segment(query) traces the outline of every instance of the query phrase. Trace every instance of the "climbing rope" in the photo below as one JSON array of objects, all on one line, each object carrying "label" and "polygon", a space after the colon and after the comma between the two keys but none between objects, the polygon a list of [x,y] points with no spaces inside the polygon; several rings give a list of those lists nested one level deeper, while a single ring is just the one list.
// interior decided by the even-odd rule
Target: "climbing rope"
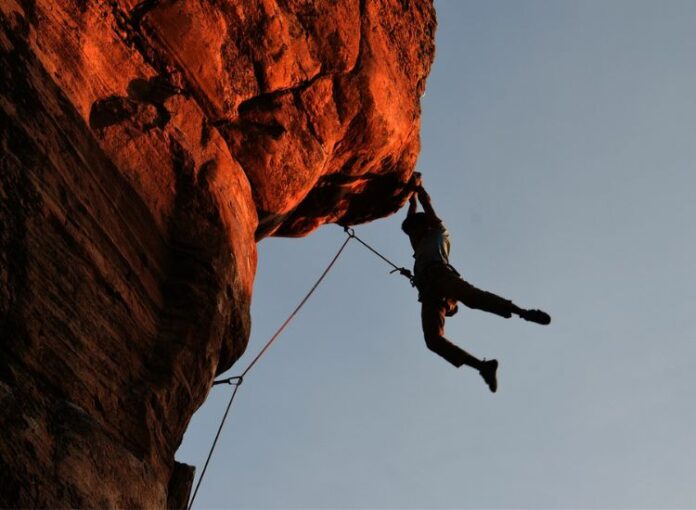
[{"label": "climbing rope", "polygon": [[213,385],[229,384],[234,387],[212,444],[202,471],[190,500],[187,510],[191,510],[196,497],[219,439],[231,407],[239,388],[243,382],[245,377],[293,319],[308,300],[332,268],[352,238],[355,239],[361,244],[394,268],[389,274],[397,272],[412,281],[412,275],[408,269],[397,266],[357,236],[352,228],[343,226],[347,237],[327,266],[311,288],[297,306],[286,319],[240,375],[214,381]]},{"label": "climbing rope", "polygon": [[191,510],[197,494],[218,441],[228,415],[230,409],[238,390],[244,379],[244,378],[275,341],[304,305],[332,268],[347,245],[353,237],[349,236],[343,243],[324,271],[298,305],[287,318],[267,342],[261,350],[245,369],[241,375],[220,380],[214,382],[213,385],[225,384],[232,384],[234,388],[228,403],[217,432],[212,444],[202,471],[191,498],[188,509]]}]

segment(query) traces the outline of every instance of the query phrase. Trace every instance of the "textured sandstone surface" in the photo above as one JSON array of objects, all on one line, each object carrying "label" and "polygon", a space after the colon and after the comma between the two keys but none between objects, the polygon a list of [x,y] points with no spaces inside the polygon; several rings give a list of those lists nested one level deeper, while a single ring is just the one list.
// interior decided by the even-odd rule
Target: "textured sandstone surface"
[{"label": "textured sandstone surface", "polygon": [[0,507],[179,507],[185,504],[193,469],[174,462],[174,455],[191,416],[205,398],[215,374],[228,368],[244,351],[250,332],[249,310],[256,264],[256,241],[268,235],[303,236],[324,223],[356,224],[388,215],[400,207],[419,149],[419,101],[434,53],[435,14],[430,0],[238,0],[231,3],[211,0],[0,0],[0,408]]}]

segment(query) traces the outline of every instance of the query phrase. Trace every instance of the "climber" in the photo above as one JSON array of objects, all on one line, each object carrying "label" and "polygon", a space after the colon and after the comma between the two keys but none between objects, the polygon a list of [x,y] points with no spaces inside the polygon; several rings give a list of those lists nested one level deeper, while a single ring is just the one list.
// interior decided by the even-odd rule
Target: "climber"
[{"label": "climber", "polygon": [[[402,224],[402,229],[408,236],[414,251],[415,260],[413,281],[419,292],[419,300],[422,304],[421,313],[422,327],[427,347],[457,367],[464,365],[477,369],[492,393],[497,390],[497,360],[480,360],[452,343],[444,337],[445,317],[453,315],[457,312],[457,300],[469,308],[482,310],[507,318],[514,314],[528,321],[544,325],[550,324],[551,319],[548,314],[540,310],[529,310],[518,307],[511,301],[475,287],[461,278],[459,274],[449,263],[450,242],[448,233],[442,221],[436,214],[432,206],[430,197],[423,187],[420,173],[414,173],[409,185],[411,192],[407,217]],[[417,212],[419,200],[425,212]]]}]

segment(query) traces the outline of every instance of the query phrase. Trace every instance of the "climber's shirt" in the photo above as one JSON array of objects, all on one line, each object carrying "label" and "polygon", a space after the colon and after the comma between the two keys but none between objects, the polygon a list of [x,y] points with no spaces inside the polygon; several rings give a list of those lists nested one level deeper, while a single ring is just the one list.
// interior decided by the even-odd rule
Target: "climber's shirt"
[{"label": "climber's shirt", "polygon": [[450,245],[449,234],[443,223],[439,222],[431,226],[426,232],[416,247],[414,254],[415,261],[414,266],[414,281],[420,290],[421,285],[427,283],[427,275],[428,269],[432,266],[440,265],[449,266],[449,259]]}]

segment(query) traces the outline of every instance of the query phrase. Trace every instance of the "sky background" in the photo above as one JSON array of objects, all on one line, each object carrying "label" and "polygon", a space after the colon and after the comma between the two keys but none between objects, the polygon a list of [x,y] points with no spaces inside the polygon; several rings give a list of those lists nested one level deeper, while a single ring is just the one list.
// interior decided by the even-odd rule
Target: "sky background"
[{"label": "sky background", "polygon": [[[195,505],[200,508],[696,508],[696,228],[696,1],[466,1],[438,1],[437,55],[422,103],[422,151],[417,167],[452,237],[452,262],[469,282],[512,299],[519,305],[547,309],[554,319],[548,327],[465,309],[447,322],[448,337],[476,355],[500,360],[498,394],[491,394],[474,369],[456,369],[426,349],[421,335],[417,297],[404,278],[388,274],[389,267],[353,241],[323,285],[248,377],[239,392]],[[259,263],[252,310],[253,330],[246,356],[228,374],[240,371],[299,302],[345,238],[341,228],[328,225],[305,239],[266,239],[259,244]],[[177,458],[201,469],[232,387],[216,387],[193,419]],[[411,265],[411,249],[399,226],[406,212],[357,228],[357,233],[399,264]]]}]

